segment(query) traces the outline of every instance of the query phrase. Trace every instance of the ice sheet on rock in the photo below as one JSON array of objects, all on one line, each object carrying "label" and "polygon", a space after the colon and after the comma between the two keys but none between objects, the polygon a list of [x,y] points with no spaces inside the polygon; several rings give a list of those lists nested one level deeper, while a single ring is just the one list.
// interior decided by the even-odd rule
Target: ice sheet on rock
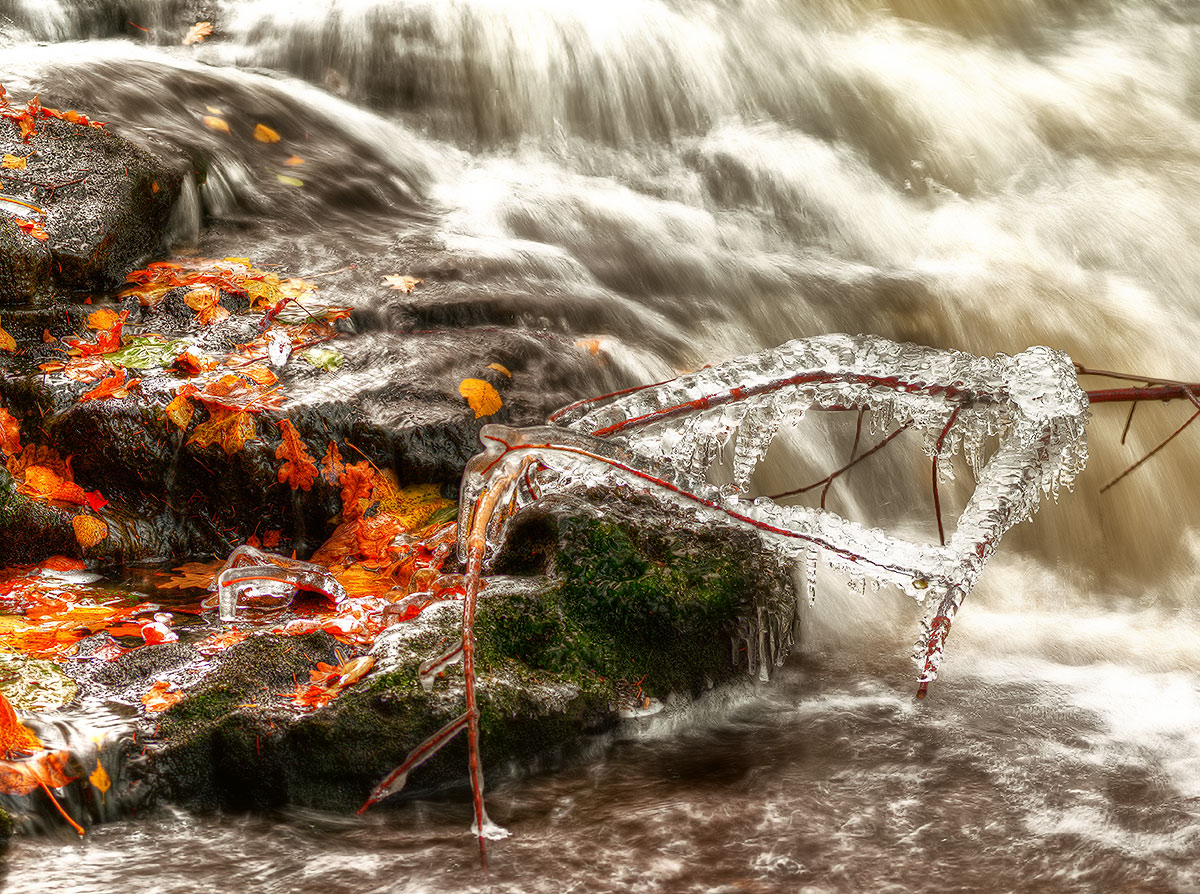
[{"label": "ice sheet on rock", "polygon": [[217,574],[219,618],[227,622],[235,620],[239,605],[266,609],[283,608],[290,604],[298,590],[303,589],[321,593],[337,604],[347,597],[344,588],[324,566],[272,554],[247,545],[235,548]]}]

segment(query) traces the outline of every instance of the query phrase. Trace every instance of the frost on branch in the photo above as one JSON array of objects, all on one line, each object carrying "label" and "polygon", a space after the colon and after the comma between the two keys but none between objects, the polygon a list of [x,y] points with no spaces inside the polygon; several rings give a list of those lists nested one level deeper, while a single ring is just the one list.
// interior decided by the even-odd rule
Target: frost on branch
[{"label": "frost on branch", "polygon": [[[821,558],[859,583],[892,583],[929,606],[917,650],[921,691],[936,677],[952,619],[1005,531],[1037,510],[1042,495],[1070,487],[1086,461],[1087,400],[1067,355],[1041,346],[993,359],[893,342],[870,336],[832,335],[796,341],[653,386],[581,402],[554,414],[551,425],[519,429],[490,424],[480,431],[484,450],[465,467],[460,497],[458,551],[467,568],[461,644],[422,668],[423,676],[461,659],[466,687],[466,713],[418,747],[369,799],[367,805],[398,790],[409,772],[464,728],[468,733],[471,777],[479,841],[500,832],[488,823],[484,807],[475,690],[473,626],[482,568],[498,549],[515,514],[544,497],[594,486],[625,487],[653,496],[674,509],[682,525],[737,524],[751,528],[783,561],[804,569],[810,601],[815,595],[815,573]],[[938,508],[939,543],[912,542],[816,508],[781,504],[768,497],[748,497],[749,478],[779,429],[810,411],[857,410],[870,415],[873,428],[920,431],[937,480],[953,476],[952,458],[961,451],[978,482],[947,543]],[[752,671],[763,677],[792,641],[776,618],[759,609],[740,632]],[[707,480],[711,464],[732,451],[733,484],[721,487]],[[993,438],[999,445],[987,456]]]},{"label": "frost on branch", "polygon": [[[818,556],[855,578],[894,584],[930,607],[917,655],[922,685],[935,679],[951,620],[1005,531],[1035,513],[1042,495],[1070,487],[1086,461],[1087,400],[1066,354],[1044,347],[988,358],[894,342],[871,336],[830,335],[796,341],[607,400],[584,401],[555,414],[558,425],[517,430],[487,425],[480,436],[487,449],[467,466],[462,493],[460,531],[468,530],[477,494],[497,480],[510,481],[487,535],[489,550],[499,543],[508,517],[548,492],[615,482],[658,495],[699,525],[722,519],[749,526],[784,560],[805,569],[810,594]],[[947,543],[915,543],[814,507],[781,505],[766,497],[745,498],[750,477],[779,428],[812,410],[867,410],[876,430],[902,426],[919,431],[942,479],[953,476],[952,456],[962,451],[978,482]],[[710,465],[731,445],[734,484],[721,488],[705,480]],[[989,458],[984,448],[994,436],[1000,442]]]}]

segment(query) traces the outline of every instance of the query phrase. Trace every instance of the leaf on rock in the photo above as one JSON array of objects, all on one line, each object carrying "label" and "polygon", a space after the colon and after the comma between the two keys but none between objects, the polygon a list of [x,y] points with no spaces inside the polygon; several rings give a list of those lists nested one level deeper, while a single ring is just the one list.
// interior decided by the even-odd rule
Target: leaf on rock
[{"label": "leaf on rock", "polygon": [[49,237],[42,224],[39,220],[20,218],[16,218],[14,221],[18,228],[19,228],[28,235],[40,241],[47,241]]},{"label": "leaf on rock", "polygon": [[185,393],[181,392],[171,401],[166,405],[165,412],[168,419],[182,430],[187,428],[195,412],[195,406]]},{"label": "leaf on rock", "polygon": [[70,347],[69,353],[73,356],[82,356],[105,355],[115,352],[120,348],[121,332],[124,323],[129,315],[129,311],[122,311],[107,330],[98,332],[96,342],[85,342],[78,339],[64,339],[65,343]]},{"label": "leaf on rock", "polygon": [[325,454],[320,463],[322,476],[331,485],[337,485],[343,475],[345,467],[337,445],[331,441]]},{"label": "leaf on rock", "polygon": [[11,353],[16,351],[16,344],[15,340],[8,332],[1,328],[0,329],[0,349]]},{"label": "leaf on rock", "polygon": [[275,143],[279,142],[281,138],[278,132],[271,128],[261,123],[257,123],[253,135],[255,140],[265,143]]},{"label": "leaf on rock", "polygon": [[126,382],[126,372],[124,368],[119,368],[110,378],[103,380],[94,388],[80,396],[79,401],[87,401],[111,398],[122,398],[126,397],[139,386],[141,380],[135,377]]},{"label": "leaf on rock", "polygon": [[148,691],[141,696],[141,701],[145,707],[147,713],[156,713],[166,710],[178,702],[183,698],[184,693],[166,680],[158,680]]},{"label": "leaf on rock", "polygon": [[340,479],[343,508],[342,517],[345,522],[360,518],[372,503],[378,475],[368,462],[362,461],[354,464],[347,464]]},{"label": "leaf on rock", "polygon": [[318,708],[328,703],[338,696],[344,689],[362,679],[374,665],[375,658],[369,655],[351,659],[336,667],[320,661],[314,670],[310,671],[310,681],[305,684],[298,684],[295,693],[290,695],[292,702],[301,707]]},{"label": "leaf on rock", "polygon": [[0,693],[0,757],[6,760],[10,760],[20,755],[30,754],[43,748],[41,741],[35,734],[20,722],[12,705],[4,695]]},{"label": "leaf on rock", "polygon": [[431,518],[444,509],[455,506],[454,501],[442,498],[438,484],[422,484],[399,489],[381,500],[379,510],[381,514],[386,514],[396,519],[405,531],[410,532],[425,527]]},{"label": "leaf on rock", "polygon": [[24,469],[24,481],[18,485],[18,491],[28,496],[40,499],[61,501],[84,505],[88,503],[88,494],[78,485],[69,479],[65,479],[48,467],[37,465],[32,465]]},{"label": "leaf on rock", "polygon": [[108,330],[112,328],[120,318],[118,313],[114,310],[110,308],[102,308],[89,314],[87,318],[87,327],[94,330]]},{"label": "leaf on rock", "polygon": [[502,406],[502,401],[494,386],[484,380],[472,378],[467,378],[462,381],[459,386],[460,395],[465,399],[475,414],[475,418],[489,416],[497,412]]},{"label": "leaf on rock", "polygon": [[424,282],[424,280],[407,275],[387,275],[383,277],[383,283],[387,285],[392,289],[401,291],[407,294],[413,293],[415,286]]},{"label": "leaf on rock", "polygon": [[17,156],[10,154],[5,154],[0,162],[0,168],[15,170],[22,170],[26,169],[28,156]]},{"label": "leaf on rock", "polygon": [[188,442],[204,448],[215,445],[219,446],[229,456],[242,450],[248,440],[256,439],[256,425],[253,415],[249,412],[218,407],[211,407],[209,420],[197,426]]},{"label": "leaf on rock", "polygon": [[213,27],[211,21],[201,21],[193,24],[183,38],[181,44],[187,46],[202,42],[213,33]]},{"label": "leaf on rock", "polygon": [[82,514],[72,518],[72,527],[77,541],[84,550],[92,548],[107,538],[109,533],[108,525],[102,520],[93,516]]},{"label": "leaf on rock", "polygon": [[317,467],[295,428],[289,420],[285,419],[278,423],[283,440],[275,452],[276,458],[285,460],[278,472],[277,480],[282,483],[286,483],[294,490],[298,489],[309,491],[318,475]]},{"label": "leaf on rock", "polygon": [[19,425],[16,419],[8,412],[6,408],[0,407],[0,451],[9,456],[16,456],[21,450]]}]

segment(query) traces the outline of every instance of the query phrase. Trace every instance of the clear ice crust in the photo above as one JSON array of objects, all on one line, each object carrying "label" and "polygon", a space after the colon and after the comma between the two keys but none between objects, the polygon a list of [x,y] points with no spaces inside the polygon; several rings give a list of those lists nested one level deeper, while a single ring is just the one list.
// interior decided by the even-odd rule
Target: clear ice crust
[{"label": "clear ice crust", "polygon": [[[467,558],[462,533],[471,530],[476,503],[486,488],[507,488],[488,527],[487,550],[491,555],[505,536],[508,521],[520,510],[547,495],[599,485],[632,487],[678,508],[684,524],[734,523],[752,528],[780,559],[802,570],[809,600],[815,597],[815,572],[819,559],[849,575],[854,585],[891,583],[928,606],[915,654],[922,689],[937,676],[950,623],[1005,531],[1034,514],[1043,495],[1070,488],[1087,461],[1088,402],[1067,354],[1042,346],[992,358],[895,342],[874,336],[837,334],[801,339],[658,384],[572,405],[551,416],[552,425],[516,429],[501,425],[485,425],[480,436],[485,450],[470,461],[463,476],[459,522],[461,558]],[[781,505],[768,497],[746,498],[750,477],[780,427],[814,410],[863,410],[879,432],[901,426],[920,431],[939,479],[953,478],[952,456],[962,452],[976,479],[975,488],[946,543],[913,542],[817,508]],[[720,487],[705,480],[710,465],[732,445],[733,484]],[[765,679],[768,665],[781,661],[779,647],[758,650],[749,670]],[[986,457],[990,438],[998,438],[998,448]]]}]

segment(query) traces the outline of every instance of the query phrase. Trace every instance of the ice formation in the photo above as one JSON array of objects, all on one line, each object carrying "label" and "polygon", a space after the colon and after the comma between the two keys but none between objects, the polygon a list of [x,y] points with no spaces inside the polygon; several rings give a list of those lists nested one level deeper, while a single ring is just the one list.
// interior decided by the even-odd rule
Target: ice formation
[{"label": "ice formation", "polygon": [[[848,574],[856,590],[891,583],[929,605],[916,651],[921,695],[937,674],[952,619],[1005,531],[1037,510],[1042,495],[1070,487],[1086,461],[1087,400],[1067,355],[1041,346],[991,359],[864,336],[830,335],[800,340],[658,384],[573,404],[551,417],[552,425],[523,428],[487,424],[479,435],[485,449],[466,465],[460,495],[458,551],[467,568],[461,644],[419,668],[423,686],[430,687],[436,675],[460,660],[464,665],[466,712],[422,743],[375,791],[364,807],[399,790],[409,773],[463,729],[468,731],[471,776],[481,854],[484,838],[504,834],[485,815],[474,688],[473,624],[482,566],[497,551],[515,514],[545,496],[593,486],[626,487],[652,495],[676,509],[684,524],[736,523],[753,529],[782,560],[802,569],[809,603],[816,597],[816,577],[820,560]],[[940,543],[915,543],[818,508],[781,505],[768,497],[748,498],[749,479],[781,426],[812,410],[860,410],[879,431],[901,428],[920,431],[937,480],[953,476],[952,457],[961,451],[976,477],[976,486],[947,543],[939,521]],[[757,604],[748,608],[733,641],[733,655],[745,654],[751,673],[766,681],[771,666],[781,663],[792,643],[795,613]],[[707,481],[711,463],[732,448],[733,485],[721,487]],[[984,456],[991,438],[999,439],[995,452]]]},{"label": "ice formation", "polygon": [[345,589],[324,566],[272,554],[248,545],[241,545],[234,550],[217,574],[219,618],[227,623],[236,619],[238,605],[252,605],[258,608],[283,608],[290,604],[298,590],[303,589],[321,593],[337,604],[346,597]]},{"label": "ice formation", "polygon": [[[459,531],[469,528],[476,496],[504,469],[513,483],[501,504],[517,510],[548,492],[596,484],[626,484],[675,504],[698,524],[722,519],[750,527],[784,560],[803,568],[808,599],[815,599],[815,574],[819,558],[852,577],[893,584],[931,606],[920,647],[921,684],[935,679],[950,621],[1006,530],[1035,513],[1042,496],[1070,487],[1086,461],[1087,400],[1067,355],[1043,346],[992,358],[899,343],[872,336],[828,335],[805,339],[604,400],[583,401],[555,415],[556,426],[515,429],[491,424],[480,432],[485,451],[470,462],[464,476]],[[977,485],[947,543],[915,543],[814,507],[781,505],[766,497],[746,498],[750,477],[780,426],[811,410],[866,409],[876,430],[904,426],[922,432],[926,451],[936,462],[962,452],[976,477]],[[734,485],[721,488],[705,480],[710,465],[732,441]],[[488,544],[499,543],[511,510],[491,521]],[[953,476],[952,462],[937,462],[942,480]],[[987,458],[984,449],[989,437],[999,437],[999,447]]]}]

